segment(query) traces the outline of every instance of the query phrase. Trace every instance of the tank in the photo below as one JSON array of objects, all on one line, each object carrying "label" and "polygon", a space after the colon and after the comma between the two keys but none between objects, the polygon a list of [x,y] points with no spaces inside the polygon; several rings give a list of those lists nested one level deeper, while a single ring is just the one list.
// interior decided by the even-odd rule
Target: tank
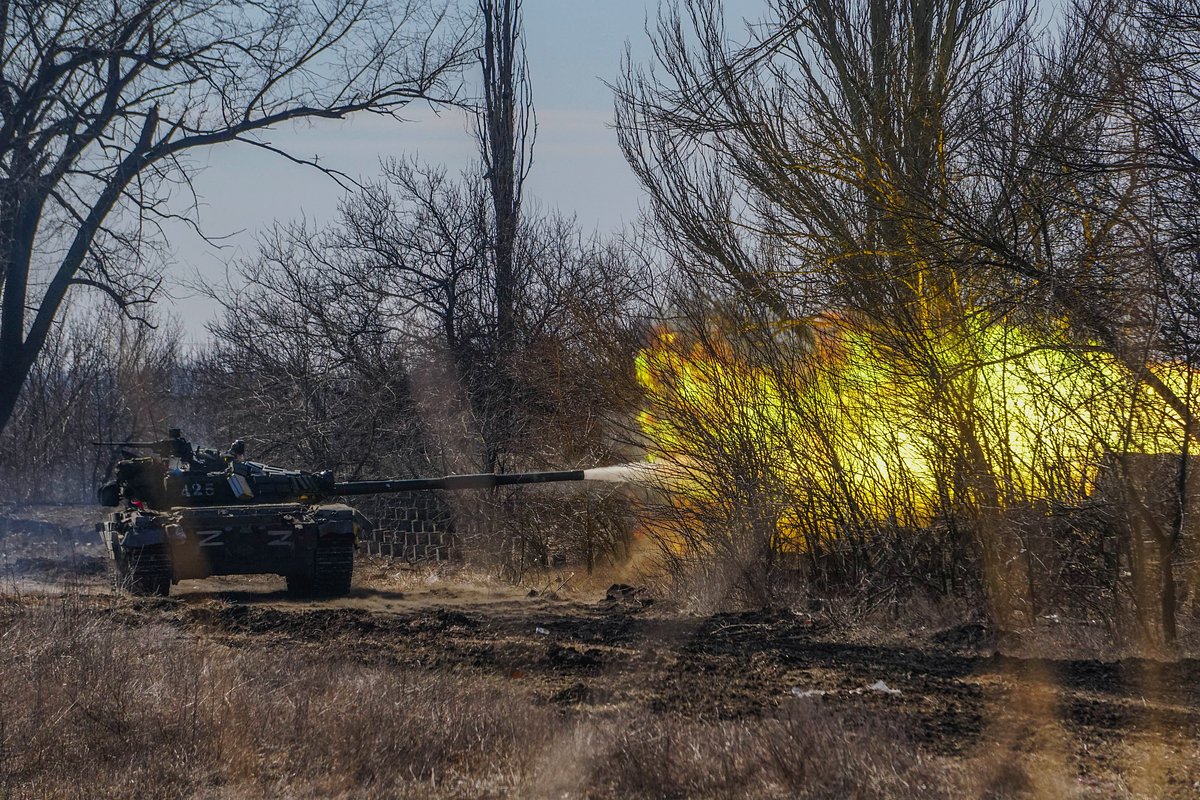
[{"label": "tank", "polygon": [[429,490],[461,490],[520,484],[584,480],[583,470],[523,473],[458,475],[432,478],[337,481],[331,471],[313,472],[285,469],[247,460],[243,441],[236,441],[225,451],[194,448],[178,429],[171,429],[167,439],[155,442],[98,442],[94,444],[118,448],[111,479],[98,489],[100,504],[118,509],[96,527],[113,561],[116,588],[138,595],[168,595],[172,584],[187,579],[240,574],[275,574],[285,577],[288,593],[297,597],[333,597],[347,595],[351,586],[357,538],[372,525],[358,510],[335,500],[349,496]]}]

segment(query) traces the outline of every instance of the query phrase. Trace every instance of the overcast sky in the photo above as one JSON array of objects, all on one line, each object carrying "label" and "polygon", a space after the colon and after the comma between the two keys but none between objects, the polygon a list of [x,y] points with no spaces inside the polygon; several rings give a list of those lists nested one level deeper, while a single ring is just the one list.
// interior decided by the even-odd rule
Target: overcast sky
[{"label": "overcast sky", "polygon": [[[612,126],[612,97],[604,82],[615,79],[627,41],[642,61],[650,54],[644,23],[657,14],[658,0],[524,0],[527,49],[538,122],[538,135],[527,195],[544,206],[576,214],[584,230],[610,231],[635,218],[643,197],[620,153]],[[182,227],[169,231],[175,260],[169,271],[172,281],[173,309],[192,341],[203,340],[203,325],[214,312],[213,305],[182,286],[188,279],[223,285],[226,265],[255,254],[257,236],[276,222],[302,218],[319,223],[333,217],[343,191],[327,176],[247,145],[226,145],[203,154],[204,167],[195,184],[201,200],[200,222],[207,235],[227,237],[218,249]],[[404,123],[370,116],[276,131],[267,138],[303,156],[320,155],[320,162],[367,181],[377,175],[380,159],[413,155],[458,170],[474,159],[475,142],[462,114],[436,114],[424,108],[411,108]],[[732,34],[742,32],[741,18],[759,19],[765,0],[732,0],[725,4]]]}]

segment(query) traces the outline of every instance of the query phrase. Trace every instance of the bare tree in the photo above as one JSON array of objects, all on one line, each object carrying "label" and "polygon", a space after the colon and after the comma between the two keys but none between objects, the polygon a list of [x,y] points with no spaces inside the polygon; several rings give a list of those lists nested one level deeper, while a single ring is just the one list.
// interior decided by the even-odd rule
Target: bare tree
[{"label": "bare tree", "polygon": [[[745,44],[733,44],[718,2],[689,0],[669,6],[654,33],[655,69],[627,67],[617,86],[618,131],[628,159],[649,192],[662,244],[683,274],[717,297],[730,293],[752,308],[745,316],[798,320],[832,308],[878,375],[894,369],[936,482],[933,522],[969,531],[998,621],[1031,620],[1034,569],[1021,509],[1079,502],[1082,481],[1069,479],[1071,459],[1095,464],[1104,450],[1188,450],[1200,434],[1193,412],[1194,382],[1163,368],[1163,360],[1186,354],[1195,331],[1195,278],[1188,252],[1190,182],[1194,181],[1196,16],[1188,3],[1082,2],[1064,11],[1070,22],[1040,39],[1022,2],[869,2],[865,0],[773,1],[767,20],[750,28]],[[995,373],[1028,386],[1039,381],[1038,351],[1087,378],[1067,398],[1043,383],[1037,403],[1062,415],[1080,438],[1067,448],[1046,429],[1037,436],[1040,466],[1032,480],[1019,465],[1033,451],[1015,444],[1028,420],[1005,410]],[[815,478],[854,529],[853,486],[862,477],[839,461],[845,442],[817,442],[825,475]],[[773,359],[786,366],[829,356],[814,345],[813,324],[794,323],[799,341],[755,359],[747,374]],[[821,416],[799,406],[809,388],[781,376],[784,398],[808,435],[821,434]],[[888,444],[876,429],[865,445],[881,457]],[[1071,410],[1080,404],[1105,411],[1080,421]],[[844,387],[822,403],[835,406],[853,391]],[[988,344],[996,333],[1027,347]],[[1186,457],[1177,484],[1187,487]]]},{"label": "bare tree", "polygon": [[[481,162],[457,176],[412,160],[386,162],[380,180],[347,197],[334,224],[315,230],[301,224],[281,226],[263,246],[258,260],[242,266],[246,289],[224,299],[226,312],[214,328],[220,353],[207,363],[209,385],[244,399],[244,420],[279,447],[292,437],[308,446],[298,457],[345,469],[472,471],[611,461],[610,418],[618,407],[631,416],[632,362],[637,344],[627,313],[642,284],[620,243],[582,236],[573,218],[528,208],[522,188],[531,165],[534,123],[519,0],[480,1],[482,98],[475,115]],[[475,503],[468,526],[514,575],[560,551],[574,549],[589,565],[624,541],[627,524],[619,500],[604,491],[515,504],[507,490],[483,496],[454,498],[456,504]]]},{"label": "bare tree", "polygon": [[520,221],[523,185],[532,163],[535,129],[531,87],[525,55],[522,0],[478,0],[484,30],[480,57],[483,85],[483,104],[477,116],[477,132],[493,213],[494,231],[493,236],[496,330],[497,341],[502,351],[514,345],[519,276],[515,272],[515,246]]},{"label": "bare tree", "polygon": [[[954,435],[942,438],[948,471],[945,511],[973,514],[998,616],[1029,615],[1008,588],[1019,583],[1008,574],[1020,548],[1003,530],[995,512],[1003,505],[1003,489],[988,459],[987,426],[973,400],[980,392],[966,350],[945,348],[945,341],[969,343],[979,316],[999,315],[985,286],[969,279],[975,256],[970,244],[946,235],[945,206],[963,174],[971,174],[963,155],[976,132],[973,99],[1003,71],[1025,35],[1027,14],[1023,4],[994,2],[950,3],[774,0],[768,21],[755,29],[746,45],[731,46],[719,2],[688,0],[661,15],[655,39],[657,73],[628,66],[617,88],[618,130],[626,156],[650,193],[659,227],[684,244],[674,246],[679,264],[786,320],[832,308],[853,318],[881,354],[912,375],[923,405]],[[853,480],[833,460],[836,483]]]},{"label": "bare tree", "polygon": [[[477,180],[448,180],[443,172],[395,162],[386,166],[385,180],[346,200],[336,223],[315,231],[299,224],[281,228],[263,245],[258,259],[241,267],[241,290],[222,295],[226,313],[210,327],[216,342],[204,356],[200,376],[214,423],[251,440],[264,456],[355,474],[422,474],[477,471],[498,453],[486,422],[503,408],[510,416],[503,453],[507,467],[542,468],[555,464],[579,465],[624,460],[612,435],[612,417],[632,417],[630,365],[639,342],[627,315],[638,286],[618,248],[580,238],[569,218],[536,216],[525,219],[517,237],[517,259],[528,278],[522,288],[515,362],[521,366],[497,392],[494,368],[493,290],[486,188]],[[493,555],[511,578],[557,554],[572,553],[591,565],[622,550],[629,527],[620,496],[605,490],[556,492],[543,498],[506,490],[484,495],[465,493],[446,500],[461,513],[459,530],[480,556]]]},{"label": "bare tree", "polygon": [[91,445],[96,440],[113,441],[147,438],[158,435],[169,424],[183,424],[187,430],[196,431],[186,384],[187,364],[178,329],[170,324],[156,327],[123,318],[115,307],[76,308],[55,325],[31,371],[10,423],[0,434],[0,482],[4,501],[89,502],[109,466],[111,453]]},{"label": "bare tree", "polygon": [[171,193],[186,189],[196,166],[186,157],[199,148],[234,140],[305,163],[315,163],[283,152],[263,136],[270,129],[294,120],[343,117],[361,111],[391,114],[417,98],[446,99],[453,96],[452,79],[466,52],[465,34],[448,9],[434,0],[333,0],[230,3],[213,0],[142,0],[130,3],[98,3],[87,0],[5,0],[0,3],[0,70],[0,262],[4,290],[0,308],[0,428],[9,420],[22,386],[73,285],[97,288],[126,310],[148,300],[158,282],[147,252],[162,220],[172,216]]},{"label": "bare tree", "polygon": [[[1125,3],[1094,0],[1071,5],[1064,36],[1038,65],[1028,58],[983,94],[980,111],[991,110],[972,147],[978,183],[973,192],[957,192],[946,205],[947,234],[975,248],[976,272],[1010,308],[1043,308],[1069,324],[1076,342],[1100,347],[1118,360],[1129,382],[1156,397],[1183,426],[1159,446],[1174,457],[1170,468],[1145,457],[1145,442],[1128,441],[1112,448],[1123,454],[1110,465],[1123,474],[1124,488],[1109,491],[1123,508],[1118,520],[1132,577],[1134,607],[1148,639],[1174,642],[1177,592],[1173,563],[1180,562],[1185,528],[1191,515],[1192,453],[1200,438],[1194,374],[1200,302],[1196,265],[1197,175],[1196,102],[1200,95],[1195,76],[1200,43],[1200,24],[1192,4],[1168,2]],[[1160,481],[1173,468],[1174,500],[1164,504]],[[1167,361],[1187,365],[1182,376],[1163,369]]]}]

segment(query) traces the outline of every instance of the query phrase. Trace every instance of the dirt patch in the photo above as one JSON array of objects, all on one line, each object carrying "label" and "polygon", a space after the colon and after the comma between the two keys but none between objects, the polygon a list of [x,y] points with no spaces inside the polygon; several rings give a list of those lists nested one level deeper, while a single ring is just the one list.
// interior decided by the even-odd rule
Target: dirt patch
[{"label": "dirt patch", "polygon": [[61,588],[66,584],[97,582],[103,583],[107,578],[108,560],[94,525],[102,516],[89,506],[0,506],[0,582],[10,589],[41,583]]},{"label": "dirt patch", "polygon": [[886,720],[922,758],[945,759],[976,771],[981,763],[995,764],[995,796],[1195,797],[1200,791],[1200,660],[1173,661],[1016,658],[995,653],[993,636],[979,625],[912,633],[898,643],[847,638],[821,620],[784,609],[691,616],[634,590],[563,600],[520,589],[409,576],[404,583],[374,582],[357,587],[351,597],[325,604],[289,601],[275,578],[227,579],[182,584],[169,600],[116,599],[98,587],[74,603],[130,629],[171,629],[177,637],[241,652],[324,663],[367,666],[384,674],[429,674],[512,687],[543,712],[569,715],[568,720],[652,719],[714,731],[733,724],[737,731],[760,730],[812,712],[847,720]]},{"label": "dirt patch", "polygon": [[[1181,754],[1195,750],[1200,723],[1200,661],[1175,662],[1021,659],[986,652],[987,631],[969,627],[929,633],[921,646],[846,642],[812,618],[783,610],[689,616],[629,596],[567,601],[521,596],[471,603],[450,588],[404,592],[402,607],[381,612],[373,594],[358,598],[364,607],[319,608],[282,602],[273,594],[230,602],[208,594],[182,595],[172,622],[183,630],[238,646],[303,646],[350,653],[367,663],[449,671],[520,683],[543,703],[579,714],[635,713],[710,722],[775,719],[797,703],[815,704],[840,714],[882,715],[894,721],[920,749],[934,756],[973,758],[998,751],[1035,762],[1054,752],[1054,778],[1083,791],[1112,792],[1132,781],[1144,746],[1168,746]],[[1158,786],[1166,795],[1191,796],[1200,783],[1200,765],[1181,756],[1165,765]]]}]

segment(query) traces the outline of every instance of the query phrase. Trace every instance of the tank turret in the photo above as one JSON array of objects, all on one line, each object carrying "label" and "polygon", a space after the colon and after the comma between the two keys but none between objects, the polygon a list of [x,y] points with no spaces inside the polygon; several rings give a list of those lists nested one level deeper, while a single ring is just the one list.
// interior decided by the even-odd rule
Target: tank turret
[{"label": "tank turret", "polygon": [[98,528],[114,561],[117,586],[137,594],[168,594],[171,583],[213,575],[272,573],[285,576],[291,595],[345,595],[350,588],[356,537],[371,525],[356,509],[331,500],[345,496],[436,490],[465,490],[522,484],[585,480],[583,470],[522,473],[453,475],[431,478],[366,480],[338,482],[331,471],[312,472],[285,469],[247,460],[243,441],[237,440],[225,451],[194,448],[178,429],[171,429],[167,438],[156,442],[97,442],[119,450],[112,478],[97,491],[100,504],[120,509]]},{"label": "tank turret", "polygon": [[[98,489],[98,500],[104,506],[119,506],[125,503],[149,509],[291,502],[313,502],[332,497],[433,490],[466,490],[525,484],[584,480],[584,470],[453,475],[431,478],[367,480],[336,482],[331,471],[312,472],[285,469],[245,460],[245,444],[239,439],[224,453],[209,449],[193,449],[176,428],[172,429],[170,438],[157,442],[103,442],[95,444],[119,447],[127,457],[115,462],[114,478]],[[152,455],[139,457],[130,452],[135,449],[150,450]]]}]

